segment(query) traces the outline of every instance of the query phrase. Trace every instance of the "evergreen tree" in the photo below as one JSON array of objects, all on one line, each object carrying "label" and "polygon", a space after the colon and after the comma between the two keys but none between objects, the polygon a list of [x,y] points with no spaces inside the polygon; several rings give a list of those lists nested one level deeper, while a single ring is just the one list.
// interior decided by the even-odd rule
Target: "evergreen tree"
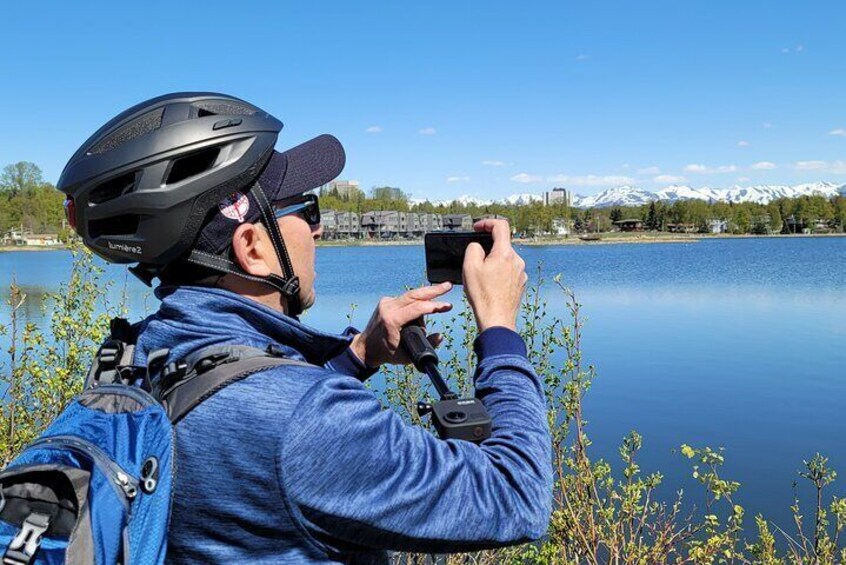
[{"label": "evergreen tree", "polygon": [[623,219],[623,214],[621,208],[616,206],[611,209],[610,215],[610,219],[611,223],[619,221]]},{"label": "evergreen tree", "polygon": [[658,229],[659,225],[659,220],[655,202],[654,201],[650,203],[647,218],[645,224],[647,230],[654,231]]}]

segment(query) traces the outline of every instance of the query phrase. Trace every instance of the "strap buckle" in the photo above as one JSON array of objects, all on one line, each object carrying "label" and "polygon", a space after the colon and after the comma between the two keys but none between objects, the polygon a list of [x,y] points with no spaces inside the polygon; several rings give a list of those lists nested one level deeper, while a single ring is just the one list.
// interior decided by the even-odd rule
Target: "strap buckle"
[{"label": "strap buckle", "polygon": [[284,280],[281,285],[281,292],[288,298],[293,297],[298,295],[300,287],[299,277],[295,276]]},{"label": "strap buckle", "polygon": [[105,342],[98,352],[97,355],[101,370],[108,371],[115,369],[123,352],[123,343],[115,339],[110,339]]},{"label": "strap buckle", "polygon": [[3,557],[3,565],[31,565],[40,546],[42,541],[42,537],[49,527],[50,521],[50,516],[34,512],[26,517],[18,534],[10,543]]}]

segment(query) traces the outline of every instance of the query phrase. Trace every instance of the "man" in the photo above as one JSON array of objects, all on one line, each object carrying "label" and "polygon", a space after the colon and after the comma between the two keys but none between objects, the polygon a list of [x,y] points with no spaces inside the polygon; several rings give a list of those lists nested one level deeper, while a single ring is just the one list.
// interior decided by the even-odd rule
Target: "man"
[{"label": "man", "polygon": [[453,552],[501,546],[537,539],[544,533],[551,508],[551,451],[543,391],[514,327],[526,279],[523,262],[510,245],[508,224],[500,220],[479,221],[474,229],[493,233],[494,245],[488,257],[476,243],[468,249],[463,271],[464,288],[478,324],[476,391],[493,419],[493,436],[479,445],[461,441],[443,441],[381,408],[378,398],[361,383],[385,363],[408,363],[399,343],[400,327],[424,315],[446,312],[452,305],[438,299],[451,289],[449,284],[422,287],[393,298],[383,298],[364,331],[331,336],[299,323],[296,316],[314,303],[314,243],[322,234],[317,198],[306,193],[338,176],[345,162],[343,149],[332,136],[321,136],[283,153],[272,151],[282,123],[244,100],[213,93],[182,93],[163,96],[135,106],[110,121],[80,148],[65,168],[58,187],[66,193],[69,219],[88,246],[108,261],[139,264],[132,271],[146,281],[159,277],[160,310],[139,324],[135,364],[144,365],[152,351],[168,348],[168,363],[212,344],[235,344],[274,349],[306,363],[257,372],[213,394],[178,423],[176,483],[169,534],[168,561],[175,563],[272,563],[385,562],[386,551]]}]

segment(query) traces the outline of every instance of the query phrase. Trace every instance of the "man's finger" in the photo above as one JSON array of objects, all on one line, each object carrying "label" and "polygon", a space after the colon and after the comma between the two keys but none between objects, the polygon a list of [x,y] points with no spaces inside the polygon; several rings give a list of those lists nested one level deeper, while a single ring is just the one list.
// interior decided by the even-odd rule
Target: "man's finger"
[{"label": "man's finger", "polygon": [[403,325],[422,316],[438,313],[449,312],[452,308],[452,304],[444,302],[426,301],[415,301],[401,309],[398,313],[399,322]]},{"label": "man's finger", "polygon": [[510,230],[508,221],[500,219],[485,219],[474,224],[474,229],[480,232],[485,231],[491,233],[494,242],[491,252],[501,253],[511,248],[510,239]]},{"label": "man's finger", "polygon": [[452,285],[449,281],[434,285],[427,285],[408,291],[401,296],[404,300],[404,302],[409,302],[415,300],[431,300],[443,295],[450,291],[452,289]]}]

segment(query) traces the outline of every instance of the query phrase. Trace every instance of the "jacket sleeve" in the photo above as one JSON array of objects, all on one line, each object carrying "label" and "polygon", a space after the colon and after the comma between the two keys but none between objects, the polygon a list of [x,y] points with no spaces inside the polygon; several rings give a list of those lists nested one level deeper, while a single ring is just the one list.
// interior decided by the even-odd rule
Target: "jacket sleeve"
[{"label": "jacket sleeve", "polygon": [[[378,372],[378,368],[371,368],[364,364],[352,350],[349,346],[339,354],[327,362],[325,367],[331,371],[356,378],[360,381],[366,381],[369,377]],[[351,337],[361,332],[352,327],[347,327],[341,335]]]},{"label": "jacket sleeve", "polygon": [[353,547],[424,552],[456,552],[495,547],[539,539],[546,530],[552,503],[551,443],[542,385],[526,357],[523,341],[513,332],[498,327],[497,340],[483,334],[476,345],[480,360],[475,377],[477,394],[493,418],[493,435],[481,445],[456,440],[442,441],[420,427],[408,425],[392,410],[384,410],[375,395],[354,379],[335,375],[321,380],[302,398],[279,448],[279,471],[282,490],[301,523],[314,538],[334,548]]}]

